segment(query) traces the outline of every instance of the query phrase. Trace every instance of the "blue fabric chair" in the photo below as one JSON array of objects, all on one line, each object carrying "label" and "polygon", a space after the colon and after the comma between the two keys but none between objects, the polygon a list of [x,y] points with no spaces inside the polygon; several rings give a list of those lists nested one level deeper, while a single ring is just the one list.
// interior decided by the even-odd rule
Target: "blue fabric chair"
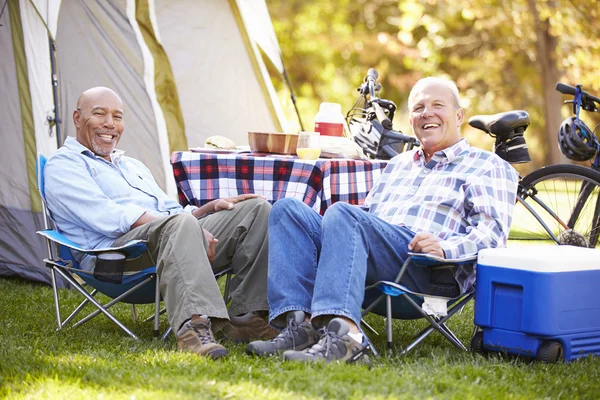
[{"label": "blue fabric chair", "polygon": [[[73,250],[96,256],[108,252],[117,252],[125,255],[127,261],[137,259],[146,253],[146,243],[142,240],[133,240],[123,246],[91,250],[82,248],[65,237],[59,232],[52,219],[51,214],[46,205],[44,189],[44,167],[47,159],[42,155],[38,153],[36,166],[37,176],[37,185],[42,201],[45,230],[36,232],[46,238],[48,258],[44,259],[45,265],[51,269],[52,283],[57,324],[59,330],[68,325],[73,319],[88,303],[93,305],[96,310],[74,323],[72,327],[78,326],[102,313],[126,333],[135,339],[139,338],[112,314],[108,309],[119,302],[131,304],[133,319],[137,321],[136,304],[155,304],[155,313],[144,321],[154,320],[154,337],[159,336],[159,317],[165,310],[160,308],[161,295],[159,288],[159,279],[154,265],[143,270],[130,273],[124,272],[119,282],[103,279],[102,275],[81,269],[71,252]],[[56,283],[56,273],[61,276],[85,298],[64,321],[61,317],[61,308],[58,289]],[[232,269],[230,266],[214,274],[217,279],[224,275],[228,278],[225,287],[225,300],[229,298],[229,284],[231,277]],[[94,296],[99,292],[113,299],[102,305]],[[171,329],[170,327],[163,335],[163,340],[167,336]],[[87,291],[86,286],[92,289]]]},{"label": "blue fabric chair", "polygon": [[[467,347],[457,338],[447,326],[446,322],[474,298],[474,287],[465,293],[453,298],[437,296],[414,292],[399,283],[409,264],[413,263],[419,267],[428,268],[435,270],[456,268],[460,265],[474,268],[478,255],[473,255],[459,259],[449,260],[441,259],[431,255],[419,253],[409,253],[410,257],[404,263],[395,281],[380,281],[366,288],[365,299],[363,305],[363,317],[372,312],[379,315],[385,316],[386,322],[387,344],[388,351],[391,353],[393,347],[392,328],[393,319],[406,320],[424,318],[430,325],[417,334],[416,339],[400,352],[405,355],[434,331],[438,331],[455,346],[462,350],[466,351]],[[367,325],[370,330],[374,331]]]}]

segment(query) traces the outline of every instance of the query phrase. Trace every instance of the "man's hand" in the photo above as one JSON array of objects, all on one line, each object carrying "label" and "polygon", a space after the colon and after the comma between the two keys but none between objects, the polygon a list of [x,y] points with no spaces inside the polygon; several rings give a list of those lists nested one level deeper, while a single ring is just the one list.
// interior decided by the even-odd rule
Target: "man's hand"
[{"label": "man's hand", "polygon": [[410,251],[431,254],[443,258],[445,257],[443,250],[439,242],[439,238],[431,233],[425,232],[420,232],[422,233],[417,233],[407,247]]},{"label": "man's hand", "polygon": [[260,197],[256,194],[244,194],[241,195],[220,199],[215,200],[214,209],[215,213],[222,210],[229,210],[233,208],[234,204],[239,202],[253,198]]},{"label": "man's hand", "polygon": [[218,239],[217,239],[207,230],[203,228],[203,232],[208,242],[207,256],[211,265],[214,260],[216,253],[216,244],[218,243]]},{"label": "man's hand", "polygon": [[258,198],[260,196],[256,194],[245,194],[241,195],[225,198],[213,200],[194,210],[192,213],[197,219],[203,216],[208,213],[217,212],[223,210],[229,210],[233,209],[235,203],[254,198]]}]

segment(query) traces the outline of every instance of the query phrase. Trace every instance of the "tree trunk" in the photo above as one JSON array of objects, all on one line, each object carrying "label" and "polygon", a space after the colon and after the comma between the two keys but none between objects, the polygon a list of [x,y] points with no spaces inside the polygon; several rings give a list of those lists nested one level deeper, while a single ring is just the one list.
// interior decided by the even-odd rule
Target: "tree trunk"
[{"label": "tree trunk", "polygon": [[[562,154],[559,149],[557,143],[557,133],[562,121],[561,111],[562,101],[561,94],[554,89],[561,76],[556,60],[556,52],[558,41],[557,37],[553,36],[550,31],[550,21],[547,19],[541,20],[536,4],[536,0],[528,0],[528,4],[534,19],[536,36],[536,54],[537,66],[540,72],[542,86],[545,121],[545,129],[546,147],[548,150],[544,156],[543,161],[544,165],[563,163],[569,162]],[[556,0],[547,0],[545,5],[550,9],[555,10],[557,6]]]}]

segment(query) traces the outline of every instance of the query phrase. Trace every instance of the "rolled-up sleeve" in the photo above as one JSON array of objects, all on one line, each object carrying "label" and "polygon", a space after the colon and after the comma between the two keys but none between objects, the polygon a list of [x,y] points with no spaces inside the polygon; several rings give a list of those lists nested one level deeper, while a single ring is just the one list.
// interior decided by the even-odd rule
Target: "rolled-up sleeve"
[{"label": "rolled-up sleeve", "polygon": [[97,232],[111,238],[118,238],[130,230],[132,225],[145,213],[145,209],[135,204],[120,204],[106,195],[102,189],[96,182],[86,164],[79,155],[66,153],[57,154],[49,160],[44,169],[45,187],[45,196],[52,215],[58,220],[70,221],[87,230]]}]

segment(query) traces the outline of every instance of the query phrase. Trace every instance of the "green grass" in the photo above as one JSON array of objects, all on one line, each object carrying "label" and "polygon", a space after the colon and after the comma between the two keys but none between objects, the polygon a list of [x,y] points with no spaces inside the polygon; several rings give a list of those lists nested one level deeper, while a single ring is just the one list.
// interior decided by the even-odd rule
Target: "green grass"
[{"label": "green grass", "polygon": [[[142,340],[135,342],[101,316],[76,329],[56,330],[51,287],[18,280],[0,278],[0,397],[15,399],[75,398],[132,399],[223,398],[239,399],[398,398],[528,398],[598,398],[600,394],[600,358],[594,357],[571,363],[550,365],[502,355],[484,356],[460,352],[435,333],[406,357],[381,357],[373,361],[371,368],[364,365],[307,365],[284,362],[277,358],[261,359],[244,355],[244,346],[226,342],[231,354],[224,360],[212,361],[176,351],[173,335],[164,342],[153,340],[150,324],[129,324]],[[423,326],[422,322],[395,321],[395,343],[408,343],[413,335]],[[471,306],[462,313],[451,326],[461,339],[468,339],[472,331],[473,310]],[[120,304],[115,311],[122,320],[130,322],[130,308]],[[78,299],[76,292],[62,290],[66,303],[74,307]],[[368,321],[382,332],[384,320],[377,316],[370,316]],[[384,349],[384,336],[373,338],[378,349]],[[143,306],[140,315],[152,314],[152,306]],[[166,329],[166,318],[162,318],[161,328]]]}]

